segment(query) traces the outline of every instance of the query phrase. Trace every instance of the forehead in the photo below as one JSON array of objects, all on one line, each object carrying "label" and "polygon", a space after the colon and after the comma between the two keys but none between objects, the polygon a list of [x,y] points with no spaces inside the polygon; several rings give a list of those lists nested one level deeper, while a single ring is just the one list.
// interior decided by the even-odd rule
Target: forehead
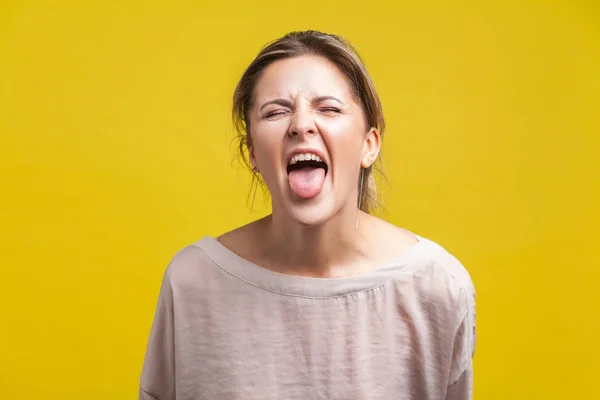
[{"label": "forehead", "polygon": [[280,97],[293,99],[299,96],[310,98],[318,96],[335,96],[349,102],[353,98],[350,86],[346,77],[334,63],[322,57],[314,56],[301,56],[277,61],[268,66],[261,75],[255,88],[256,102],[266,101],[272,98]]}]

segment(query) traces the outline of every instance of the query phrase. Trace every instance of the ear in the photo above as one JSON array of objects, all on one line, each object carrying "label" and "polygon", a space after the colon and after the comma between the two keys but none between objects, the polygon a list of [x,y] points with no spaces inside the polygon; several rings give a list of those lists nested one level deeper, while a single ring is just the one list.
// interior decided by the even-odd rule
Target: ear
[{"label": "ear", "polygon": [[381,144],[381,136],[378,130],[372,127],[369,131],[365,137],[363,148],[363,152],[361,162],[361,167],[366,168],[370,167],[375,161],[379,153]]},{"label": "ear", "polygon": [[253,173],[254,172],[258,172],[258,166],[257,168],[256,158],[254,153],[254,149],[252,146],[248,146],[248,152],[250,164]]}]

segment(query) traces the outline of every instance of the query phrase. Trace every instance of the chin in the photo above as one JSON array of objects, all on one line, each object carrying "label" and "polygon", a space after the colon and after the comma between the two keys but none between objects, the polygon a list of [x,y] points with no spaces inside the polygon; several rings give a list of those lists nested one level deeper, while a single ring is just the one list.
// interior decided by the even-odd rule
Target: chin
[{"label": "chin", "polygon": [[332,199],[325,200],[325,199],[320,200],[315,198],[308,202],[305,199],[302,203],[288,202],[284,207],[284,211],[292,221],[306,227],[317,227],[323,225],[335,215],[336,211]]}]

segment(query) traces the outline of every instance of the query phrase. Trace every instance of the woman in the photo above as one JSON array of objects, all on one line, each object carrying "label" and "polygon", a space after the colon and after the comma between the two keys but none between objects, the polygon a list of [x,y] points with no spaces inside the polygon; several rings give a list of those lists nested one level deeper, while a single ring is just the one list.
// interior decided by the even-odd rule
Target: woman
[{"label": "woman", "polygon": [[263,180],[272,198],[272,215],[215,238],[207,237],[177,253],[165,273],[141,377],[140,399],[470,399],[472,391],[472,357],[474,349],[474,289],[468,274],[458,261],[438,245],[368,214],[375,199],[372,171],[377,161],[384,129],[382,108],[372,82],[361,61],[349,44],[336,36],[313,31],[290,33],[264,48],[243,75],[235,91],[233,113],[242,137],[240,150],[247,155],[252,171]]}]

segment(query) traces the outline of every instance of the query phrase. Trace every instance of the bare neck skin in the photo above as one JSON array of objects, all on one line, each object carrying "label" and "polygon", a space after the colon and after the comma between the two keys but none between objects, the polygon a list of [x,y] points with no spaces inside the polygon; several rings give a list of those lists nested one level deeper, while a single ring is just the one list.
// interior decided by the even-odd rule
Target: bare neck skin
[{"label": "bare neck skin", "polygon": [[[273,214],[263,220],[262,226],[264,242],[261,246],[263,255],[282,272],[318,277],[331,277],[346,276],[355,272],[359,272],[368,262],[369,247],[368,236],[363,234],[369,225],[373,223],[373,218],[365,213],[358,211],[354,204],[348,204],[335,215],[320,226],[306,226],[293,222],[282,212],[275,210]],[[359,228],[356,230],[356,223],[357,213],[359,213]]]}]

